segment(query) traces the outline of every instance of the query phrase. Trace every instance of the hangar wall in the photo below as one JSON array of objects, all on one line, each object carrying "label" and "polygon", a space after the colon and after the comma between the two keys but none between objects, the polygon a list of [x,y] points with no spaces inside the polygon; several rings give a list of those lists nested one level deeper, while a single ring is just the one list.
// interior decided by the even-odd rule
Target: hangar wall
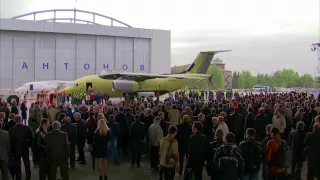
[{"label": "hangar wall", "polygon": [[139,73],[165,73],[170,72],[170,31],[165,31],[165,34],[153,33],[161,30],[150,30],[131,28],[100,26],[96,26],[80,24],[56,23],[13,20],[0,20],[0,88],[14,89],[27,82],[50,80],[74,80],[83,76],[100,73],[104,69],[110,69],[118,71],[134,72]]}]

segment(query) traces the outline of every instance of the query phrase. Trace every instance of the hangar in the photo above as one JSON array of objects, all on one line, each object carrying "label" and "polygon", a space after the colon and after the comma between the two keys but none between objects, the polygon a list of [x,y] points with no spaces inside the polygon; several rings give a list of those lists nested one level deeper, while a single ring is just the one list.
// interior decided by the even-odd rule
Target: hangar
[{"label": "hangar", "polygon": [[[171,57],[171,32],[166,30],[159,30],[135,28],[119,20],[100,14],[87,11],[72,9],[55,9],[53,10],[39,11],[21,15],[8,19],[0,19],[0,89],[13,89],[18,87],[27,82],[51,80],[62,80],[71,81],[83,76],[97,74],[103,70],[110,70],[143,73],[170,73]],[[71,13],[71,17],[65,17],[58,14],[67,12]]]}]

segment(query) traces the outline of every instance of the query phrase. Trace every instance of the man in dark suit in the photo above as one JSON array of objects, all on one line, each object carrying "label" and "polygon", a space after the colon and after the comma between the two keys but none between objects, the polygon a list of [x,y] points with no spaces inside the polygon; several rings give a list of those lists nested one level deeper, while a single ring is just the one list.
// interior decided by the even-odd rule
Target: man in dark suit
[{"label": "man in dark suit", "polygon": [[320,136],[320,123],[315,123],[313,127],[314,131],[312,132],[307,133],[305,138],[304,143],[307,149],[308,169],[307,178],[311,180],[312,179],[316,178],[320,179],[320,171],[319,173],[320,165],[320,153],[319,155],[320,149],[320,140],[319,142]]},{"label": "man in dark suit", "polygon": [[8,165],[7,163],[9,159],[8,159],[10,151],[10,145],[9,136],[8,132],[5,131],[0,129],[0,163],[0,169],[2,177],[2,180],[9,180],[8,169]]},{"label": "man in dark suit", "polygon": [[15,119],[16,125],[12,128],[9,131],[10,143],[12,155],[13,156],[16,170],[16,180],[21,180],[21,157],[23,160],[25,169],[26,179],[26,180],[30,180],[31,178],[30,160],[29,157],[29,148],[31,147],[33,139],[33,135],[31,129],[23,124],[22,118],[20,115],[16,115],[14,119]]},{"label": "man in dark suit", "polygon": [[75,168],[75,148],[77,139],[77,135],[76,126],[71,123],[71,118],[69,117],[65,117],[63,120],[63,124],[61,128],[61,132],[62,131],[66,133],[67,133],[69,142],[70,152],[70,164],[71,168]]},{"label": "man in dark suit", "polygon": [[201,132],[203,128],[202,122],[196,121],[193,125],[192,129],[193,133],[189,140],[189,144],[188,153],[189,155],[187,160],[186,167],[185,180],[190,180],[193,174],[195,176],[195,180],[201,180],[202,178],[202,173],[206,156],[206,151],[208,146],[208,142],[206,138]]},{"label": "man in dark suit", "polygon": [[49,173],[48,179],[51,180],[56,180],[57,168],[59,165],[62,179],[63,180],[69,180],[68,169],[68,161],[70,150],[68,141],[68,137],[67,133],[60,131],[61,125],[58,121],[55,121],[52,125],[53,131],[50,132],[46,134],[45,141],[45,151],[48,159]]},{"label": "man in dark suit", "polygon": [[8,121],[9,122],[5,123],[5,130],[8,131],[16,125],[16,123],[14,119],[15,115],[15,113],[14,115],[13,113],[9,115]]},{"label": "man in dark suit", "polygon": [[79,156],[77,160],[78,162],[78,164],[86,164],[86,161],[84,153],[85,142],[86,138],[87,126],[86,121],[81,118],[81,114],[78,112],[77,111],[74,115],[74,118],[77,125],[77,145]]}]

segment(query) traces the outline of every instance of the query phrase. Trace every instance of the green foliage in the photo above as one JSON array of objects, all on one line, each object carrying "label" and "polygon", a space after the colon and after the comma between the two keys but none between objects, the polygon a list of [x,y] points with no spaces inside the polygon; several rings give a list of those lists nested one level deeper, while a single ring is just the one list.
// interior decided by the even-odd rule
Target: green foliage
[{"label": "green foliage", "polygon": [[252,75],[250,71],[244,71],[240,73],[238,83],[239,88],[252,88],[257,82],[257,78]]},{"label": "green foliage", "polygon": [[301,77],[298,72],[297,72],[292,69],[284,69],[280,71],[276,71],[273,75],[263,74],[258,74],[256,77],[252,75],[250,71],[244,71],[239,74],[240,73],[234,72],[233,75],[233,88],[236,88],[238,85],[238,88],[252,88],[255,84],[260,84],[273,87],[283,87],[287,88],[294,87],[319,87],[319,83],[315,83],[311,74],[305,74]]},{"label": "green foliage", "polygon": [[224,88],[224,79],[222,71],[219,67],[215,65],[211,65],[208,70],[206,74],[213,75],[211,78],[210,82],[208,82],[209,89],[220,89]]}]

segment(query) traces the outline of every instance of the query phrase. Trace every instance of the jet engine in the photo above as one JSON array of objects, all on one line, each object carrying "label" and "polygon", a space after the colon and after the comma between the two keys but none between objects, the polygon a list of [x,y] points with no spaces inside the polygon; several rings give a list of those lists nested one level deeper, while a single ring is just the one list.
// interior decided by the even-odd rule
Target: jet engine
[{"label": "jet engine", "polygon": [[126,93],[127,92],[133,92],[134,90],[134,84],[137,82],[125,80],[116,80],[112,82],[112,90],[116,92],[122,92]]}]

